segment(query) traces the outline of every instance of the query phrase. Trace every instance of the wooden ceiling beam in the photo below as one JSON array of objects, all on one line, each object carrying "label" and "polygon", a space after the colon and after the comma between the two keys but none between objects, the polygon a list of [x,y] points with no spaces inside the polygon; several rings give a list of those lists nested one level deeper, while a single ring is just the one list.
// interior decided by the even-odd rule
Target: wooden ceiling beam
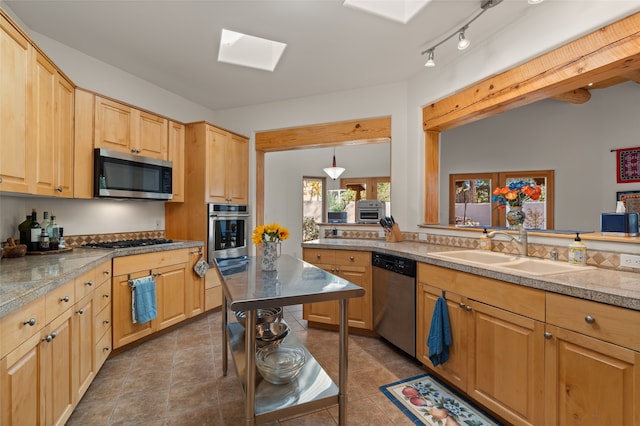
[{"label": "wooden ceiling beam", "polygon": [[553,99],[574,104],[582,104],[590,100],[591,96],[590,90],[582,89],[577,89],[572,91],[563,93],[552,97]]},{"label": "wooden ceiling beam", "polygon": [[428,131],[441,131],[472,122],[521,106],[587,86],[589,83],[619,76],[640,69],[640,12],[604,27],[526,63],[469,87],[451,96],[423,108],[423,130]]}]

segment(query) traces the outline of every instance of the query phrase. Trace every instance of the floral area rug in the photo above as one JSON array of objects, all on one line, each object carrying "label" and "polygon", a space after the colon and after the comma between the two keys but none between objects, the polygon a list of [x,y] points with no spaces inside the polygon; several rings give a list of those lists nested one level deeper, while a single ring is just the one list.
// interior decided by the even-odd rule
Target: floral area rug
[{"label": "floral area rug", "polygon": [[409,418],[417,425],[448,426],[475,426],[500,425],[500,423],[493,419],[456,392],[429,374],[425,374],[379,387],[381,391]]}]

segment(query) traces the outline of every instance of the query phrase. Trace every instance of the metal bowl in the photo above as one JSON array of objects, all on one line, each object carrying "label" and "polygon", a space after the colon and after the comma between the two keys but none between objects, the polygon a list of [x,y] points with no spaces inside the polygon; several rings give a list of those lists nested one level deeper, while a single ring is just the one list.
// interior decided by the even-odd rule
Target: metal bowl
[{"label": "metal bowl", "polygon": [[[282,307],[276,307],[272,308],[256,309],[256,324],[275,322],[282,319],[283,311]],[[239,323],[244,327],[246,327],[246,311],[236,311],[235,315]]]},{"label": "metal bowl", "polygon": [[290,382],[296,378],[301,372],[306,360],[305,351],[300,346],[284,344],[280,345],[273,344],[258,349],[256,352],[256,365],[258,370],[264,379],[273,384],[285,384]]},{"label": "metal bowl", "polygon": [[258,324],[256,327],[256,343],[259,348],[270,344],[280,344],[288,334],[290,329],[286,323],[278,321],[276,322],[269,322]]}]

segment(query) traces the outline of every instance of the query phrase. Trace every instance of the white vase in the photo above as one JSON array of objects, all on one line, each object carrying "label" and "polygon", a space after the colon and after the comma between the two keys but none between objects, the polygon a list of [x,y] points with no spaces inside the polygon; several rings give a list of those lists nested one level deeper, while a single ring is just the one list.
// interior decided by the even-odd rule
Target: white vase
[{"label": "white vase", "polygon": [[264,271],[273,271],[277,270],[277,261],[281,254],[281,249],[280,242],[263,242],[262,265],[261,269]]}]

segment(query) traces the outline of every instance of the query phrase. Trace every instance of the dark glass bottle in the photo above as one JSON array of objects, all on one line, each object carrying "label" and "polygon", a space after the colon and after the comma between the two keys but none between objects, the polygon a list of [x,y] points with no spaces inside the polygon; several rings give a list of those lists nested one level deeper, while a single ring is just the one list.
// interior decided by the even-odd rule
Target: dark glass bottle
[{"label": "dark glass bottle", "polygon": [[33,209],[31,219],[32,223],[30,225],[30,241],[28,245],[28,251],[39,251],[39,246],[41,231],[41,227],[37,220],[37,214],[35,209]]},{"label": "dark glass bottle", "polygon": [[31,234],[30,230],[31,222],[31,215],[27,215],[25,221],[19,224],[18,229],[19,227],[20,240],[20,244],[24,244],[28,246],[30,239]]}]

